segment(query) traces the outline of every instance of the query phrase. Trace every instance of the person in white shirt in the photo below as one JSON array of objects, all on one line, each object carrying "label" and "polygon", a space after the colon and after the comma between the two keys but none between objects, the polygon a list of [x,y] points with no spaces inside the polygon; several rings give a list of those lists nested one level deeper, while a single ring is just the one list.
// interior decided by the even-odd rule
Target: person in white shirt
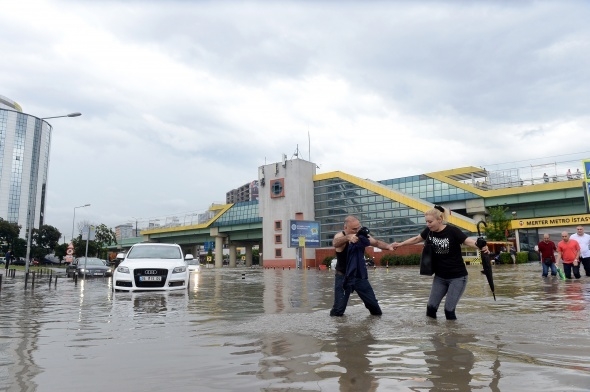
[{"label": "person in white shirt", "polygon": [[590,234],[584,233],[584,229],[580,224],[576,229],[576,233],[572,234],[569,238],[575,240],[579,243],[580,247],[580,261],[584,268],[586,276],[590,277]]}]

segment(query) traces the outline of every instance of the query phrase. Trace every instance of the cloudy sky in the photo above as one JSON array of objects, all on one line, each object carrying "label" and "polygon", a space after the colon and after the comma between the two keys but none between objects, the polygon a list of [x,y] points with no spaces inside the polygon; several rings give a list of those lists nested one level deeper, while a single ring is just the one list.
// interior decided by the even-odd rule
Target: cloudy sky
[{"label": "cloudy sky", "polygon": [[284,153],[291,159],[298,149],[300,157],[318,163],[318,173],[340,170],[364,178],[380,180],[470,165],[492,168],[508,163],[513,167],[550,162],[579,160],[590,156],[590,3],[585,1],[193,1],[64,1],[27,0],[4,2],[0,14],[0,94],[20,103],[24,112],[43,118],[81,111],[82,117],[49,120],[53,127],[46,221],[70,237],[74,207],[88,203],[92,206],[76,210],[76,218],[110,226],[176,215],[185,220],[188,214],[206,211],[210,204],[224,202],[226,192],[256,178],[258,166],[279,161]]}]

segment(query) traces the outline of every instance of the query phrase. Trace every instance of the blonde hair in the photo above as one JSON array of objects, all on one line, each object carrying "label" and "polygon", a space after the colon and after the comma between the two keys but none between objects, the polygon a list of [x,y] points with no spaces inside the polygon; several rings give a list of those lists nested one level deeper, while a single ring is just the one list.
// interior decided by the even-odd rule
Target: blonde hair
[{"label": "blonde hair", "polygon": [[437,219],[441,219],[444,223],[446,220],[446,211],[442,206],[436,205],[432,209],[428,210],[423,214],[425,215],[429,215],[433,216]]}]

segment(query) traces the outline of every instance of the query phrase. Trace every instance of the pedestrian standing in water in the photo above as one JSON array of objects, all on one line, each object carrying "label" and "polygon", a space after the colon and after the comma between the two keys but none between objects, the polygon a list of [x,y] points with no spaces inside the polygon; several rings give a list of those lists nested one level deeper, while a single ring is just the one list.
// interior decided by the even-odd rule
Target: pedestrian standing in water
[{"label": "pedestrian standing in water", "polygon": [[590,235],[584,232],[584,227],[580,225],[576,227],[576,232],[569,237],[579,243],[580,249],[580,255],[579,262],[583,265],[585,272],[585,276],[590,276]]},{"label": "pedestrian standing in water", "polygon": [[12,258],[12,253],[10,249],[5,253],[5,269],[7,270],[9,269]]},{"label": "pedestrian standing in water", "polygon": [[579,270],[580,270],[579,263],[580,247],[577,241],[573,239],[570,239],[570,235],[564,231],[561,235],[562,240],[557,244],[558,257],[557,264],[561,259],[563,265],[564,273],[567,279],[571,279],[572,269],[575,278],[580,280],[581,276]]},{"label": "pedestrian standing in water", "polygon": [[550,240],[549,234],[544,234],[543,240],[538,243],[538,249],[541,256],[542,270],[542,276],[547,278],[549,269],[551,269],[551,275],[556,276],[557,272],[555,262],[555,256],[554,254],[557,249],[555,243]]},{"label": "pedestrian standing in water", "polygon": [[433,246],[433,254],[432,261],[434,276],[426,311],[428,317],[436,319],[438,309],[442,299],[446,296],[444,308],[445,315],[447,320],[456,320],[455,309],[466,288],[468,273],[461,252],[461,245],[477,247],[476,243],[480,244],[482,252],[489,253],[487,245],[483,242],[470,238],[458,228],[447,224],[444,207],[436,205],[434,208],[425,212],[426,228],[418,235],[402,242],[393,244],[394,249],[403,246],[417,244],[422,242],[429,238]]},{"label": "pedestrian standing in water", "polygon": [[[343,316],[346,309],[349,298],[352,292],[355,290],[363,302],[372,315],[381,315],[382,311],[375,296],[373,289],[368,280],[364,258],[361,260],[351,259],[350,249],[357,246],[357,243],[362,242],[362,248],[369,245],[385,250],[393,250],[392,245],[376,239],[369,235],[361,235],[357,236],[362,227],[359,219],[354,216],[348,216],[345,218],[343,230],[335,235],[332,242],[336,252],[337,263],[335,269],[334,300],[333,306],[330,312],[330,316]],[[364,265],[358,265],[358,261],[362,261]],[[349,266],[349,261],[356,264]]]}]

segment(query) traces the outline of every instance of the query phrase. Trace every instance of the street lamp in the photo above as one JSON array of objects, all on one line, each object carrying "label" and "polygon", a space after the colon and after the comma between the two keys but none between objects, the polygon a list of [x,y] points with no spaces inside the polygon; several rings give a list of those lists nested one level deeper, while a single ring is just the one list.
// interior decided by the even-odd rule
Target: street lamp
[{"label": "street lamp", "polygon": [[78,208],[82,208],[90,206],[90,204],[86,204],[81,206],[75,207],[74,206],[74,211],[72,227],[72,235],[71,240],[73,243],[74,233],[74,229],[75,219],[76,209]]},{"label": "street lamp", "polygon": [[[27,220],[28,220],[27,224],[28,228],[27,244],[25,266],[25,272],[28,276],[30,264],[31,238],[32,236],[32,231],[34,227],[34,219],[35,218],[31,219],[31,212],[30,210],[31,204],[29,201]],[[65,115],[40,118],[42,120],[66,117],[77,117],[82,115],[78,112],[76,112]]]},{"label": "street lamp", "polygon": [[138,237],[138,221],[140,218],[135,217],[131,217],[135,222],[135,233],[134,237]]},{"label": "street lamp", "polygon": [[75,112],[76,113],[72,113],[65,115],[58,116],[46,117],[40,119],[42,120],[52,119],[55,118],[72,117],[76,117],[81,116],[81,113]]}]

